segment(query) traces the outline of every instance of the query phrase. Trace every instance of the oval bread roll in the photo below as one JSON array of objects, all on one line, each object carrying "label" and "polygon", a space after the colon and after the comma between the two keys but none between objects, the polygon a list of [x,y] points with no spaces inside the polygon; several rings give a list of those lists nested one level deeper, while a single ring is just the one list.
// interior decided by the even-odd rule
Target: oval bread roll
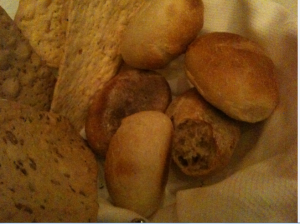
[{"label": "oval bread roll", "polygon": [[204,8],[202,0],[152,0],[147,4],[133,17],[125,31],[124,34],[120,49],[123,58],[126,63],[134,67],[142,69],[157,69],[163,67],[176,57],[185,52],[187,47],[196,37],[198,33],[203,27],[203,14]]},{"label": "oval bread roll", "polygon": [[240,134],[240,129],[238,123],[220,111],[216,109],[204,100],[194,87],[175,99],[170,105],[166,112],[173,122],[175,129],[172,141],[172,157],[175,162],[184,173],[191,176],[202,176],[211,174],[227,165],[239,140]]},{"label": "oval bread roll", "polygon": [[112,138],[106,158],[105,165],[105,177],[108,190],[113,202],[116,206],[125,208],[136,212],[143,216],[148,217],[159,207],[164,191],[167,179],[170,157],[170,145],[173,129],[172,122],[164,113],[156,111],[142,111],[129,116],[123,119],[120,127]]},{"label": "oval bread roll", "polygon": [[152,110],[164,112],[171,101],[171,90],[165,78],[157,72],[134,69],[123,66],[122,70],[101,89],[94,95],[92,104],[89,108],[85,127],[87,140],[94,152],[98,155],[105,157],[109,144],[111,138],[120,125],[123,118],[137,112],[141,111]]},{"label": "oval bread roll", "polygon": [[274,74],[274,65],[272,61],[258,44],[248,39],[236,34],[229,33],[215,32],[198,37],[189,47],[186,53],[185,63],[187,76],[206,100],[213,105],[224,112],[232,118],[252,123],[264,120],[270,115],[277,105],[279,97],[277,83]]}]

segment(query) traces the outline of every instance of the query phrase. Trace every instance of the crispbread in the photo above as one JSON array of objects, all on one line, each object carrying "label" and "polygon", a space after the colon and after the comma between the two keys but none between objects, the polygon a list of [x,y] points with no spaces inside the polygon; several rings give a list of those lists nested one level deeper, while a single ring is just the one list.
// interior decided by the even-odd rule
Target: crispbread
[{"label": "crispbread", "polygon": [[67,12],[69,0],[20,0],[18,9],[16,13],[15,20],[16,24],[22,31],[25,37],[28,38],[33,48],[41,58],[47,62],[47,65],[54,67],[59,67],[60,62],[63,54],[64,48],[66,31],[67,27]]},{"label": "crispbread", "polygon": [[58,79],[54,94],[51,110],[67,117],[78,131],[84,127],[88,107],[91,101],[91,98],[95,93],[100,88],[115,75],[122,61],[120,56],[119,47],[123,31],[130,19],[147,0],[118,0],[114,1],[104,0],[97,0],[93,1],[85,0],[73,0],[70,2],[69,15],[68,14],[69,22],[65,50],[65,54],[60,67]]},{"label": "crispbread", "polygon": [[50,112],[40,112],[31,107],[20,104],[12,101],[0,100],[0,208],[0,222],[96,222],[98,208],[97,201],[97,163],[95,157],[83,140],[70,124],[67,119]]},{"label": "crispbread", "polygon": [[24,103],[41,110],[49,110],[52,98],[54,87],[56,80],[52,70],[43,63],[40,58],[32,49],[29,43],[21,33],[21,32],[17,27],[12,20],[4,10],[4,9],[0,7],[0,98],[4,98]]}]

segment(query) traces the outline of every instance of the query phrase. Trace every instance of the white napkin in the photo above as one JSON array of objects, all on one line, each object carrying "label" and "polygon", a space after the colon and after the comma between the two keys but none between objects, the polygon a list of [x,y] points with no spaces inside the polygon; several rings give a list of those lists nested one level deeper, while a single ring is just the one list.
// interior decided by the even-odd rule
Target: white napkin
[{"label": "white napkin", "polygon": [[19,2],[19,0],[0,0],[0,5],[7,13],[11,18],[14,18]]}]

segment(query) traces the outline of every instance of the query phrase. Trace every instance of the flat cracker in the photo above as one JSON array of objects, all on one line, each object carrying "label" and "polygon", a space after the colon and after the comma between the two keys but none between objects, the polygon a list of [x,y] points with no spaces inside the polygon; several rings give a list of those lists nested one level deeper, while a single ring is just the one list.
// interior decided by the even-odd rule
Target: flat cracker
[{"label": "flat cracker", "polygon": [[67,12],[69,0],[20,0],[19,5],[15,17],[15,21],[17,25],[22,31],[24,35],[30,42],[33,48],[42,59],[45,60],[48,66],[54,67],[58,68],[63,54],[64,48],[67,25]]},{"label": "flat cracker", "polygon": [[52,99],[56,79],[51,69],[43,63],[38,55],[34,52],[27,39],[23,36],[21,32],[6,12],[0,6],[0,98],[3,98],[13,100],[27,104],[41,110],[49,110]]},{"label": "flat cracker", "polygon": [[65,54],[59,72],[58,81],[55,90],[51,110],[67,117],[79,132],[84,127],[87,111],[92,97],[95,93],[100,88],[115,75],[122,61],[119,49],[123,31],[130,19],[147,0],[118,0],[114,1],[104,0],[96,0],[92,1],[86,0],[71,0],[69,11],[69,23],[67,33],[67,38],[65,48]]},{"label": "flat cracker", "polygon": [[74,129],[66,118],[49,112],[40,112],[31,107],[14,102],[0,99],[0,195],[0,222],[96,222],[98,209],[97,198],[97,176],[98,168],[95,156],[86,145],[84,141]]}]

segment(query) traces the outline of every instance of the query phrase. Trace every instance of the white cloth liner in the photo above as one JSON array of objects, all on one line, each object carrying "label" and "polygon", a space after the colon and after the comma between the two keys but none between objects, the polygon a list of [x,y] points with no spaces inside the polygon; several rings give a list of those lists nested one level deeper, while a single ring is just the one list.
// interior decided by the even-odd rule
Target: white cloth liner
[{"label": "white cloth liner", "polygon": [[[297,107],[298,107],[297,92],[297,46],[298,30],[297,17],[282,6],[269,0],[203,0],[205,7],[205,25],[200,34],[215,31],[224,31],[236,33],[250,38],[261,44],[268,51],[276,66],[276,71],[280,86],[280,103],[274,113],[267,121],[257,124],[244,125],[242,137],[229,166],[220,173],[215,176],[205,180],[183,176],[172,163],[166,192],[166,196],[162,204],[162,208],[146,221],[157,222],[297,222],[298,180],[297,182],[298,172],[297,168],[298,132]],[[98,222],[129,222],[134,219],[142,217],[133,212],[112,206],[103,179],[103,171],[101,168],[99,183],[99,205]],[[191,86],[184,75],[183,62],[183,55],[169,65],[166,69],[160,70],[167,78],[172,87],[173,95],[178,95]],[[0,5],[4,7],[13,18],[18,1],[6,0],[0,0]],[[296,1],[285,1],[295,5]]]}]

